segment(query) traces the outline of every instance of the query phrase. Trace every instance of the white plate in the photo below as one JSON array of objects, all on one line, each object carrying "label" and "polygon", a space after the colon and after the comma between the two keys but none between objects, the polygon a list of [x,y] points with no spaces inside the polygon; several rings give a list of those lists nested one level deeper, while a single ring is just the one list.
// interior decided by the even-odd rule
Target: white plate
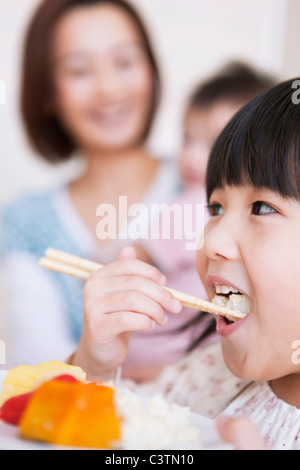
[{"label": "white plate", "polygon": [[[8,425],[0,421],[0,450],[37,450],[66,449],[66,447],[54,446],[37,442],[24,440],[18,437],[18,427]],[[207,450],[230,450],[231,448],[221,440],[215,428],[214,421],[198,414],[190,412],[190,423],[200,430],[201,434],[201,447]],[[176,449],[186,450],[187,449],[194,450],[198,448],[195,446],[190,446],[183,443],[182,446],[176,446]],[[2,389],[2,385],[8,371],[0,371],[0,390]],[[144,400],[143,396],[138,398]]]}]

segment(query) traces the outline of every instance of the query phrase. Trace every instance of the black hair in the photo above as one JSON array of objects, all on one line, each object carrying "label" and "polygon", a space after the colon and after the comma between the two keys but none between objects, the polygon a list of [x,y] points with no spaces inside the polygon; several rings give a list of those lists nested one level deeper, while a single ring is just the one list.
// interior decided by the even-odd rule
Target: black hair
[{"label": "black hair", "polygon": [[242,106],[264,91],[274,86],[277,82],[273,76],[242,62],[236,61],[228,63],[213,75],[196,87],[193,91],[188,102],[188,109],[193,108],[199,109],[211,107],[222,102],[230,102]]},{"label": "black hair", "polygon": [[230,186],[238,186],[249,184],[257,188],[265,188],[276,192],[283,197],[300,199],[300,106],[295,104],[292,98],[295,91],[292,87],[295,80],[288,80],[277,85],[268,91],[263,93],[241,109],[232,119],[220,134],[212,149],[207,168],[206,181],[207,199],[209,200],[214,189],[222,187],[226,184]]}]

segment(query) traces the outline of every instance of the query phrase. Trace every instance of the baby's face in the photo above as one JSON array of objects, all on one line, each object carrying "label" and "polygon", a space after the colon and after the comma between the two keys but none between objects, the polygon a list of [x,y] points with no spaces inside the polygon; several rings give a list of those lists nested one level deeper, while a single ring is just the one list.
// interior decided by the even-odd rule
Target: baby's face
[{"label": "baby's face", "polygon": [[221,339],[225,361],[230,370],[239,377],[251,380],[271,380],[279,377],[300,373],[300,365],[293,360],[293,343],[300,339],[300,205],[297,200],[285,199],[270,190],[256,189],[251,186],[235,187],[224,186],[223,188],[214,190],[210,199],[210,209],[211,217],[207,225],[205,232],[203,249],[199,252],[197,262],[199,273],[211,299],[219,292],[231,287],[250,298],[252,305],[250,312],[245,318],[235,323],[228,324],[223,317],[217,317],[217,330]]},{"label": "baby's face", "polygon": [[223,102],[207,108],[192,108],[188,111],[185,119],[184,132],[184,144],[179,159],[179,166],[182,179],[185,186],[189,189],[199,189],[205,185],[205,178],[208,159],[212,147],[216,139],[225,126],[233,116],[237,110],[237,106],[231,103]]}]

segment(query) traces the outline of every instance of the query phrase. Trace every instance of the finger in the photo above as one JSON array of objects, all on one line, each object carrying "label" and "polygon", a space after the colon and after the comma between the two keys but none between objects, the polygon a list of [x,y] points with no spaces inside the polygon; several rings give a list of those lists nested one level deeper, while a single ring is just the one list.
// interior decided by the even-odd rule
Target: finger
[{"label": "finger", "polygon": [[[156,324],[149,316],[134,312],[125,310],[116,313],[107,315],[106,320],[106,331],[110,332],[109,336],[105,335],[105,341],[109,341],[116,336],[124,333],[138,331],[151,331],[155,328]],[[101,342],[101,328],[99,332],[98,338]]]},{"label": "finger", "polygon": [[105,266],[101,269],[95,272],[91,275],[90,279],[105,278],[103,277],[123,276],[138,275],[149,279],[162,285],[165,285],[166,281],[166,277],[155,267],[142,261],[135,259],[121,259]]},{"label": "finger", "polygon": [[[182,304],[167,290],[155,282],[146,278],[132,275],[133,276],[121,276],[109,278],[105,278],[101,280],[101,284],[100,286],[98,280],[94,280],[94,284],[92,281],[89,285],[93,291],[92,296],[102,303],[103,295],[120,292],[128,292],[130,291],[144,294],[147,297],[160,305],[163,309],[176,314],[182,310]],[[117,310],[123,309],[123,305],[121,305]]]},{"label": "finger", "polygon": [[250,419],[246,417],[232,418],[227,416],[221,415],[216,420],[216,424],[218,432],[225,441],[233,444],[237,450],[268,450],[261,436],[258,428]]},{"label": "finger", "polygon": [[97,315],[97,309],[99,315],[106,314],[106,317],[120,311],[132,311],[136,313],[145,315],[149,317],[161,326],[165,325],[167,321],[167,316],[164,309],[159,304],[143,294],[139,292],[131,291],[123,292],[110,293],[103,296],[98,306],[94,308],[94,311]]},{"label": "finger", "polygon": [[132,246],[125,246],[121,251],[118,257],[118,260],[127,259],[135,259],[137,258],[137,254],[135,248]]}]

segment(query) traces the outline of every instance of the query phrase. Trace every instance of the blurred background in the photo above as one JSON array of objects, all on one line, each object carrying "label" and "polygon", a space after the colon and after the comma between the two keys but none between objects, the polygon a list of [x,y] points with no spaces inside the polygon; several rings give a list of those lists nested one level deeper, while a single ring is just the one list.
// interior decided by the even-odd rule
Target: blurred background
[{"label": "blurred background", "polygon": [[[169,158],[176,156],[181,142],[181,133],[183,106],[190,90],[202,79],[209,75],[229,60],[236,59],[242,60],[268,71],[283,79],[300,75],[300,54],[298,46],[300,42],[300,0],[132,0],[144,17],[151,33],[160,61],[164,84],[164,96],[154,131],[150,143],[156,155]],[[5,103],[0,99],[0,137],[1,159],[0,186],[0,205],[28,190],[40,190],[64,180],[66,176],[78,171],[76,162],[52,167],[34,155],[27,144],[19,117],[19,94],[20,62],[24,33],[29,19],[39,0],[0,0],[1,13],[0,18],[0,81],[2,92],[5,84]]]},{"label": "blurred background", "polygon": [[[176,158],[181,147],[184,108],[190,93],[196,85],[230,61],[237,60],[245,62],[274,75],[279,79],[286,79],[300,76],[300,0],[130,0],[143,16],[153,41],[160,64],[163,81],[163,97],[161,105],[149,143],[154,154],[162,158]],[[0,0],[0,151],[1,159],[0,182],[0,207],[26,192],[37,192],[64,182],[80,171],[79,162],[75,160],[62,165],[51,166],[32,152],[28,144],[21,123],[19,109],[19,90],[22,52],[25,32],[29,21],[40,0]],[[3,321],[0,308],[0,340],[2,339]],[[0,303],[1,301],[1,278],[3,274],[0,269]]]}]

